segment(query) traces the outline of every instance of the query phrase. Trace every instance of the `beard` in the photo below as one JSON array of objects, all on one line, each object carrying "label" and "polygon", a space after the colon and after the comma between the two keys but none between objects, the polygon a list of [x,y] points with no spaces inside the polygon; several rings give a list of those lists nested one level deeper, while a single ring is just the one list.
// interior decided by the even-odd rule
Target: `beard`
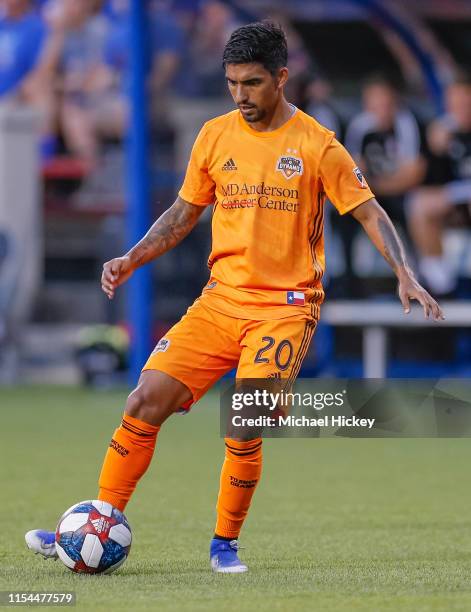
[{"label": "beard", "polygon": [[261,121],[266,115],[266,111],[257,107],[253,107],[253,108],[247,111],[241,111],[243,118],[249,123],[253,123]]}]

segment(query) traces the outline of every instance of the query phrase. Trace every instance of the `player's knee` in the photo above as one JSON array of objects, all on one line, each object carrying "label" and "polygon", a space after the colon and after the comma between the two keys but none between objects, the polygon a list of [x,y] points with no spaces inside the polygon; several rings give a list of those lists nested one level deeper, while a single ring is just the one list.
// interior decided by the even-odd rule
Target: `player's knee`
[{"label": "player's knee", "polygon": [[165,421],[168,416],[173,412],[173,409],[166,400],[163,393],[159,393],[159,389],[147,382],[140,382],[138,386],[134,389],[128,397],[125,410],[126,414],[150,424],[159,425]]}]

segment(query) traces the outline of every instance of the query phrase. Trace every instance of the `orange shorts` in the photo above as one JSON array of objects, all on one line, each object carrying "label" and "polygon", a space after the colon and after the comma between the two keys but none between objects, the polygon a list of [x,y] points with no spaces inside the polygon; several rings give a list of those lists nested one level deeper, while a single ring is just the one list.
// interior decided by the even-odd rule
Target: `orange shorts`
[{"label": "orange shorts", "polygon": [[160,339],[142,370],[159,370],[182,382],[192,393],[194,402],[198,401],[221,377],[232,369],[237,368],[237,378],[254,378],[258,379],[279,378],[294,382],[307,351],[316,326],[316,321],[306,315],[298,315],[275,320],[267,320],[257,321],[235,318],[219,312],[206,306],[199,297],[180,320]]}]

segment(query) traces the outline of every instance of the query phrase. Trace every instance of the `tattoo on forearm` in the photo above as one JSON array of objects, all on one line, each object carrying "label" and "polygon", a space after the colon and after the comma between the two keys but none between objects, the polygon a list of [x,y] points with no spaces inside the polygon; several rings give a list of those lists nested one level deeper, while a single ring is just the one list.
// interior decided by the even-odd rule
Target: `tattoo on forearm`
[{"label": "tattoo on forearm", "polygon": [[378,218],[378,228],[384,244],[384,255],[389,264],[395,269],[398,267],[406,265],[404,250],[399,238],[390,222],[382,218]]},{"label": "tattoo on forearm", "polygon": [[165,253],[174,247],[186,237],[195,225],[203,209],[197,206],[189,204],[181,200],[177,200],[168,210],[164,212],[152,226],[147,233],[128,253],[135,265],[140,266]]}]

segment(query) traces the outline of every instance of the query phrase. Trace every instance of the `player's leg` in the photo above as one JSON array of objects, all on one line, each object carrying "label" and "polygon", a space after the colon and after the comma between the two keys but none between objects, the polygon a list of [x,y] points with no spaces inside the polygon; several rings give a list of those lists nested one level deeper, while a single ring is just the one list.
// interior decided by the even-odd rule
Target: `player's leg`
[{"label": "player's leg", "polygon": [[123,512],[134,491],[138,482],[147,470],[153,456],[160,427],[168,417],[184,404],[192,399],[192,394],[186,385],[165,373],[157,370],[142,371],[138,385],[128,398],[121,424],[115,431],[106,454],[99,479],[99,488],[98,499],[110,503]]},{"label": "player's leg", "polygon": [[[153,455],[160,426],[173,413],[196,402],[222,375],[237,365],[240,352],[238,337],[237,319],[226,317],[205,308],[198,299],[184,317],[159,342],[145,365],[137,387],[129,396],[121,424],[114,433],[106,454],[99,480],[99,490],[98,499],[109,502],[123,511],[138,482],[147,469]],[[35,552],[45,557],[55,557],[54,532],[34,530],[26,534],[27,545]]]},{"label": "player's leg", "polygon": [[[225,440],[225,459],[222,467],[217,505],[217,521],[210,551],[212,567],[217,571],[246,571],[246,566],[241,564],[237,556],[237,540],[250,507],[253,495],[260,479],[262,470],[262,440],[259,436],[248,440],[242,440],[232,432]],[[314,320],[291,317],[274,321],[248,322],[244,324],[241,340],[242,351],[237,374],[238,380],[249,379],[262,379],[279,380],[284,384],[291,384],[296,378],[310,343],[315,327]],[[232,556],[232,566],[227,561]]]},{"label": "player's leg", "polygon": [[451,269],[444,257],[442,239],[445,220],[452,207],[445,188],[441,187],[420,188],[411,200],[409,212],[409,231],[412,237],[417,252],[419,272],[429,289],[438,294],[445,294],[453,290],[455,286],[455,280]]},{"label": "player's leg", "polygon": [[[142,373],[137,388],[129,395],[120,427],[115,430],[104,460],[99,480],[99,487],[98,499],[108,502],[123,511],[135,489],[138,482],[148,468],[153,455],[160,426],[174,411],[193,398],[190,390],[181,382],[162,372],[151,370]],[[55,533],[44,530],[31,530],[25,536],[26,543],[30,549],[46,558],[56,558],[55,543]]]}]

